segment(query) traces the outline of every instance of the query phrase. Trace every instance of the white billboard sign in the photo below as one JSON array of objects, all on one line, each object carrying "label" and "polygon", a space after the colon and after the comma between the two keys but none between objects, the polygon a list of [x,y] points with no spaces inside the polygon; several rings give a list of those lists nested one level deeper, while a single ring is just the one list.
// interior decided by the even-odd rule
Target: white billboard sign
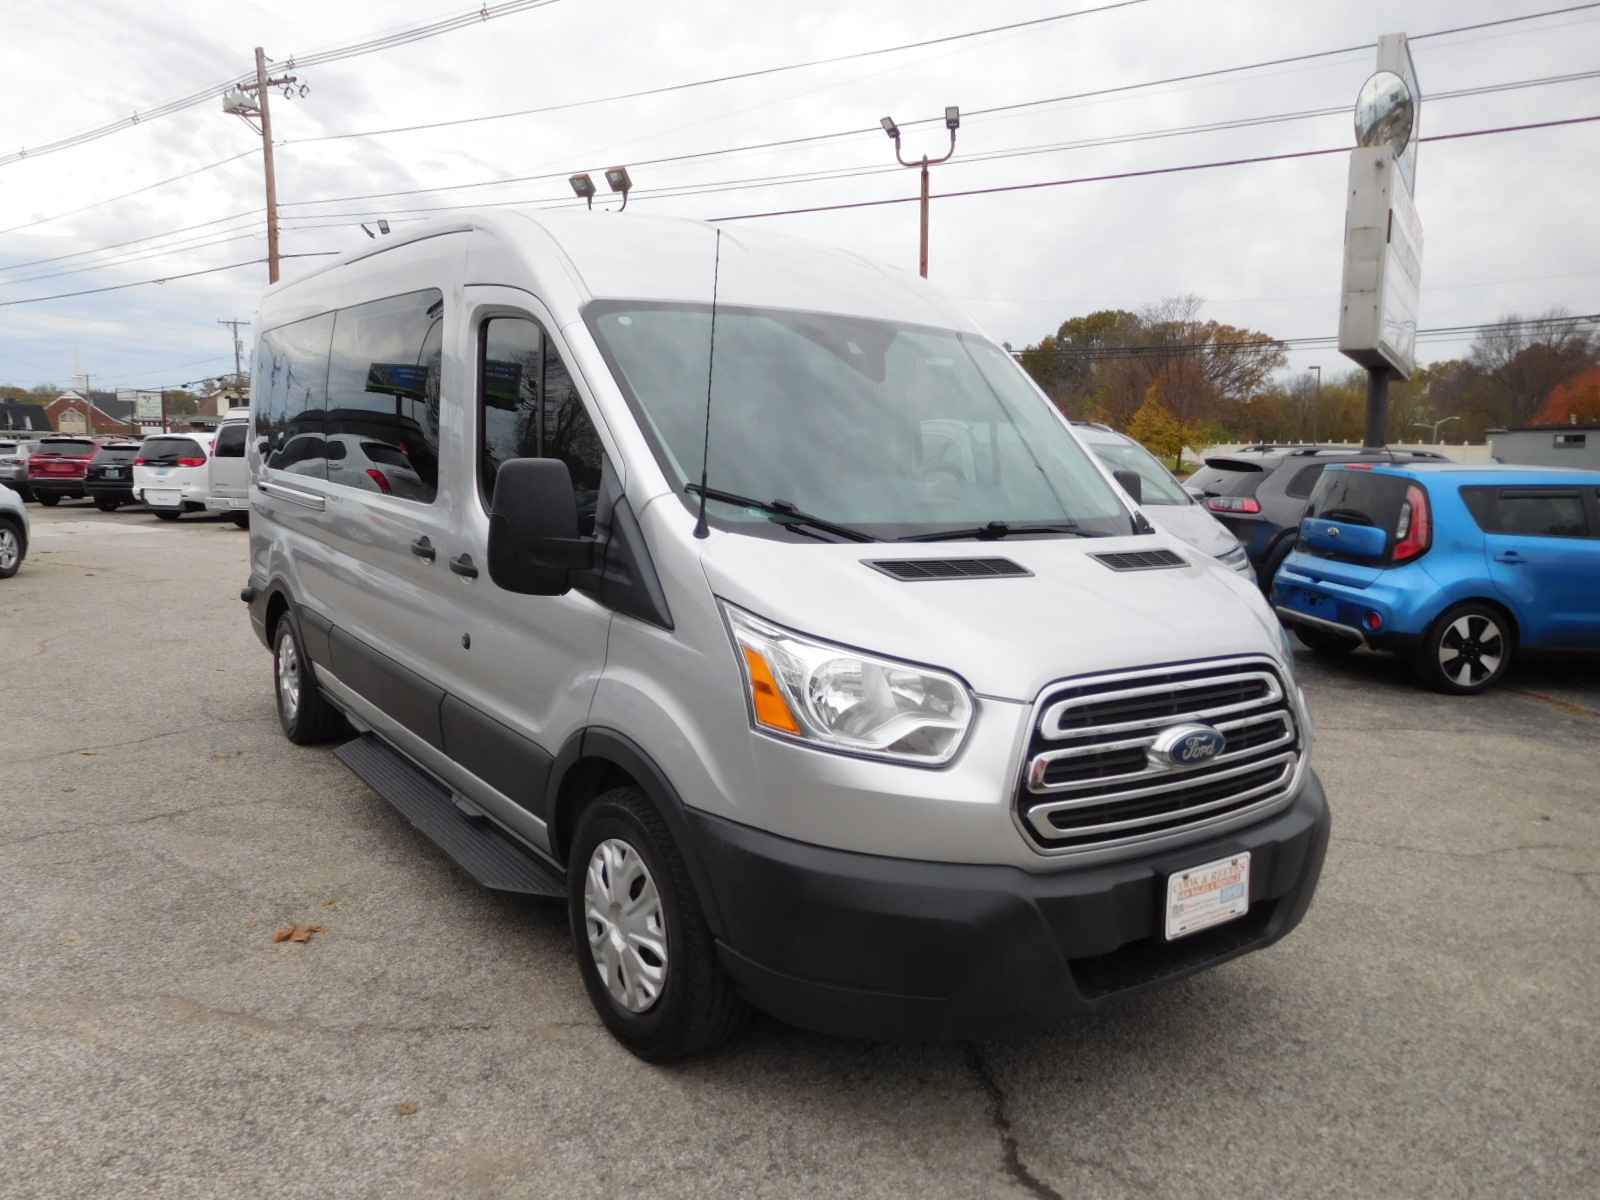
[{"label": "white billboard sign", "polygon": [[133,422],[137,424],[160,424],[162,420],[162,393],[157,391],[126,389],[118,389],[118,400],[123,403],[131,402],[133,406]]},{"label": "white billboard sign", "polygon": [[1387,35],[1379,41],[1378,69],[1358,96],[1355,117],[1358,145],[1350,159],[1339,339],[1340,351],[1367,368],[1387,368],[1406,379],[1414,368],[1423,240],[1422,226],[1413,201],[1420,96],[1404,35]]}]

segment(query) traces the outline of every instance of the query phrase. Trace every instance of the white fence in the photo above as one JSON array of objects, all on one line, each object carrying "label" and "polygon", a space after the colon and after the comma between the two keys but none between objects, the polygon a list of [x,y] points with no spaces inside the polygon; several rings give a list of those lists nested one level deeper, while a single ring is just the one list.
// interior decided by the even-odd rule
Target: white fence
[{"label": "white fence", "polygon": [[[1493,462],[1488,444],[1449,444],[1391,443],[1391,449],[1424,450],[1438,453],[1456,462],[1466,464],[1479,464]],[[1184,459],[1199,462],[1210,456],[1237,452],[1259,443],[1215,445],[1198,450],[1186,447],[1184,451]],[[1360,442],[1323,442],[1318,444],[1330,448],[1360,449]]]}]

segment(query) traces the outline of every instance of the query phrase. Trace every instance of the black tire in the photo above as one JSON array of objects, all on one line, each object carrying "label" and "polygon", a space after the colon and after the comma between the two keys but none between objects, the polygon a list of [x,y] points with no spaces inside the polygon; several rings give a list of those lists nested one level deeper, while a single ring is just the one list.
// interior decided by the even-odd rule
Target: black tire
[{"label": "black tire", "polygon": [[1511,622],[1500,610],[1480,602],[1466,602],[1452,607],[1435,620],[1424,635],[1414,663],[1420,678],[1430,688],[1447,694],[1466,695],[1478,694],[1499,682],[1511,665],[1515,649],[1515,637]]},{"label": "black tire", "polygon": [[0,579],[6,579],[16,575],[26,554],[26,538],[21,527],[10,519],[0,518]]},{"label": "black tire", "polygon": [[249,529],[250,518],[248,511],[236,511],[230,514],[232,522],[240,529]]},{"label": "black tire", "polygon": [[275,626],[273,636],[273,676],[275,701],[280,724],[286,737],[297,745],[310,745],[329,741],[347,731],[343,714],[329,702],[316,684],[310,660],[305,651],[304,642],[292,612],[285,612]]},{"label": "black tire", "polygon": [[166,521],[177,521],[182,514],[181,510],[177,511],[166,509],[155,508],[151,510],[157,518]]},{"label": "black tire", "polygon": [[1296,627],[1295,632],[1297,637],[1310,649],[1317,654],[1331,657],[1341,657],[1352,652],[1360,646],[1360,640],[1353,635],[1348,637],[1326,630]]},{"label": "black tire", "polygon": [[1272,545],[1258,573],[1257,581],[1263,593],[1270,596],[1273,580],[1278,570],[1295,545],[1298,535],[1291,532]]},{"label": "black tire", "polygon": [[120,506],[120,501],[114,499],[96,498],[94,502],[97,509],[103,512],[115,512]]},{"label": "black tire", "polygon": [[[596,798],[578,819],[568,863],[570,921],[582,978],[594,1007],[613,1037],[646,1062],[665,1063],[705,1054],[724,1044],[743,1028],[750,1014],[718,960],[712,936],[680,852],[659,812],[638,788],[630,786],[613,789]],[[630,1002],[614,996],[598,957],[605,954],[609,918],[627,915],[624,909],[600,910],[592,922],[587,905],[592,864],[596,870],[596,896],[619,884],[636,901],[654,887],[656,903],[634,917],[646,920],[645,944],[635,951],[636,967],[663,971],[653,985],[642,982],[628,988],[620,959],[615,970],[616,987],[633,994]],[[635,857],[609,860],[600,851],[606,846],[614,856],[619,846]],[[621,879],[609,873],[614,866],[633,873]],[[664,946],[665,953],[652,965],[653,946]],[[613,948],[629,944],[619,930]]]},{"label": "black tire", "polygon": [[38,502],[45,507],[52,507],[57,506],[60,502],[61,496],[57,494],[39,494],[37,497]]}]

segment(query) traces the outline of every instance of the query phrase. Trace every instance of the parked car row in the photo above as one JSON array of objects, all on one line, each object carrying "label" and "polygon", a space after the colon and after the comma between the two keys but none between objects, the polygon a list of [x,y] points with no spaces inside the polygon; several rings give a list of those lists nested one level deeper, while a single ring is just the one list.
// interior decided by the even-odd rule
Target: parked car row
[{"label": "parked car row", "polygon": [[248,496],[244,457],[249,415],[243,413],[225,419],[216,432],[163,433],[136,440],[90,435],[56,434],[30,441],[0,441],[0,482],[23,500],[32,500],[50,508],[65,499],[91,498],[98,509],[110,513],[125,505],[142,504],[161,519],[176,520],[186,512],[211,511],[228,513],[241,528],[248,524]]}]

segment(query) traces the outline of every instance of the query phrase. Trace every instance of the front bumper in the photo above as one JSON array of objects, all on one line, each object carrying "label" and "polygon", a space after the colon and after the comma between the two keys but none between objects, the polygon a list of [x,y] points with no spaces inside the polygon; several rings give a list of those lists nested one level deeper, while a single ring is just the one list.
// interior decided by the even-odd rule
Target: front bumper
[{"label": "front bumper", "polygon": [[[926,862],[857,854],[797,842],[687,809],[720,917],[719,956],[749,1001],[785,1021],[824,1033],[879,1039],[968,1038],[1022,1030],[1098,1008],[1116,998],[1192,974],[1282,938],[1301,920],[1310,902],[1328,845],[1330,818],[1321,784],[1311,772],[1292,805],[1255,825],[1168,852],[1036,875],[1014,867]],[[1240,851],[1252,853],[1249,912],[1233,921],[1170,943],[1161,937],[1166,875]]]}]

